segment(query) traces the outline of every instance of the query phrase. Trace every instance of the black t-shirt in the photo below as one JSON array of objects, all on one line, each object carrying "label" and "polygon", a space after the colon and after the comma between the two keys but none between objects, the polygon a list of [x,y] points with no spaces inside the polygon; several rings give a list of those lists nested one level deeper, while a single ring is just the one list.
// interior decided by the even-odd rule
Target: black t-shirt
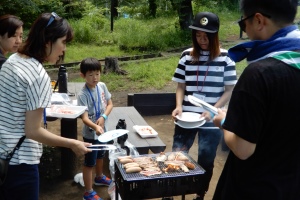
[{"label": "black t-shirt", "polygon": [[231,151],[228,157],[216,189],[214,200],[249,200],[290,200],[300,199],[300,132],[299,128],[300,122],[300,70],[294,68],[284,63],[273,58],[268,58],[251,64],[245,69],[238,81],[233,91],[229,105],[225,123],[223,127],[249,142],[257,144],[254,154],[245,160],[240,160]]}]

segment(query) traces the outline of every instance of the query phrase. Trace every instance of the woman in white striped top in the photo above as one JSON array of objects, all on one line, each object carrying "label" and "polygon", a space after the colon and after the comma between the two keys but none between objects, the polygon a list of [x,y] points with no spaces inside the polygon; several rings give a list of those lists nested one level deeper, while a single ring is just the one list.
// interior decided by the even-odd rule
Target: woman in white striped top
[{"label": "woman in white striped top", "polygon": [[70,148],[79,156],[91,151],[86,147],[90,144],[76,140],[61,137],[52,133],[41,127],[41,122],[43,118],[43,112],[49,103],[51,98],[51,88],[50,79],[43,66],[42,63],[46,62],[54,64],[58,62],[63,58],[66,47],[66,43],[72,40],[73,34],[71,27],[66,20],[53,13],[44,13],[39,16],[32,26],[27,39],[17,53],[11,55],[3,65],[0,71],[0,155],[5,156],[5,152],[9,152],[14,148],[21,137],[25,135],[26,138],[19,149],[15,152],[9,164],[7,177],[4,183],[1,187],[0,199],[19,199],[38,200],[39,190],[39,179],[38,166],[42,152],[42,143],[52,146],[57,146]]},{"label": "woman in white striped top", "polygon": [[195,128],[188,128],[176,125],[173,141],[172,151],[181,151],[188,152],[192,145],[198,133],[198,162],[206,171],[202,179],[203,188],[199,188],[199,192],[195,198],[197,200],[203,200],[205,194],[208,189],[213,170],[217,147],[221,138],[221,130],[212,123],[213,114],[202,108],[195,106],[189,102],[188,95],[192,95],[216,107],[221,108],[229,101],[234,86],[237,80],[235,67],[235,63],[231,60],[227,54],[227,50],[220,48],[218,33],[220,24],[218,16],[213,13],[207,12],[200,12],[195,17],[194,23],[190,27],[192,30],[192,37],[193,47],[185,50],[182,54],[172,80],[178,83],[176,94],[176,107],[172,113],[174,119],[183,112],[191,112],[198,113],[205,117],[206,123],[202,126]]}]

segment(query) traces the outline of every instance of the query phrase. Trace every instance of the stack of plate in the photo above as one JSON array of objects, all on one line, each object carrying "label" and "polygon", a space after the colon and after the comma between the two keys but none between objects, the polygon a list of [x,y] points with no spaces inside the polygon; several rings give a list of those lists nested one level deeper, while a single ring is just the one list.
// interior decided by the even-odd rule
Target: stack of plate
[{"label": "stack of plate", "polygon": [[201,117],[201,115],[197,113],[189,112],[182,112],[182,114],[176,116],[177,120],[173,122],[183,128],[190,129],[199,127],[203,125],[206,121],[204,117]]}]

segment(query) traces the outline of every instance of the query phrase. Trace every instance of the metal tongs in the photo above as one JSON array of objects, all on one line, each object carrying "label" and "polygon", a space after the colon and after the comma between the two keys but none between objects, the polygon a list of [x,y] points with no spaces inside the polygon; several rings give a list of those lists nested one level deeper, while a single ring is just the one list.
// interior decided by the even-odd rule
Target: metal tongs
[{"label": "metal tongs", "polygon": [[93,150],[114,150],[118,148],[114,145],[104,144],[100,144],[98,145],[91,145],[86,148],[89,148]]},{"label": "metal tongs", "polygon": [[188,99],[192,104],[196,106],[201,107],[204,109],[209,111],[215,114],[216,116],[218,113],[218,109],[215,107],[202,100],[191,95],[188,95]]}]

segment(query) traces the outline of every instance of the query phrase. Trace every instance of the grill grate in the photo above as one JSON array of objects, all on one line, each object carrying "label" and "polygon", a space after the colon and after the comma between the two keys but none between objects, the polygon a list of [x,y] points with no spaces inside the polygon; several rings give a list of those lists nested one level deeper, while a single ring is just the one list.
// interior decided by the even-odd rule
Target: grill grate
[{"label": "grill grate", "polygon": [[[206,173],[205,172],[205,171],[202,167],[197,164],[195,160],[185,153],[183,154],[188,157],[190,162],[191,162],[195,165],[195,169],[193,170],[189,170],[189,172],[184,172],[181,170],[174,172],[167,172],[169,173],[162,172],[162,174],[154,175],[150,176],[146,176],[139,173],[126,173],[121,163],[117,161],[119,160],[117,158],[115,161],[116,165],[118,168],[122,176],[125,181],[134,181],[158,179],[158,178],[162,179],[165,178],[182,177],[193,176]],[[148,155],[133,156],[133,158],[138,157],[150,157],[154,160],[160,154],[146,154]],[[160,162],[158,162],[158,165],[161,170],[167,167],[164,163]],[[168,153],[165,154],[168,155],[172,152]]]}]

